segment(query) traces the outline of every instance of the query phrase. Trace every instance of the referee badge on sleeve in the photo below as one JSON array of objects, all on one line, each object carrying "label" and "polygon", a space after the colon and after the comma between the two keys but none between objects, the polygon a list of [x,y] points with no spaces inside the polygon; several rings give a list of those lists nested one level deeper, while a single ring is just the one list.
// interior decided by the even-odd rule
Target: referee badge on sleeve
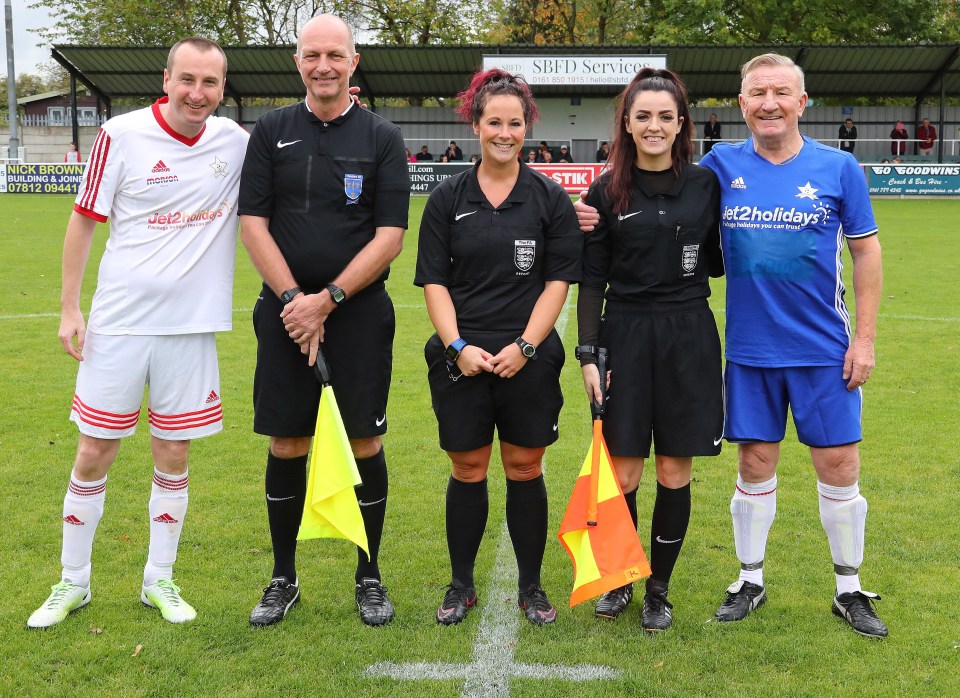
[{"label": "referee badge on sleeve", "polygon": [[362,191],[363,179],[363,174],[350,174],[348,173],[344,175],[344,190],[347,197],[346,205],[357,204]]}]

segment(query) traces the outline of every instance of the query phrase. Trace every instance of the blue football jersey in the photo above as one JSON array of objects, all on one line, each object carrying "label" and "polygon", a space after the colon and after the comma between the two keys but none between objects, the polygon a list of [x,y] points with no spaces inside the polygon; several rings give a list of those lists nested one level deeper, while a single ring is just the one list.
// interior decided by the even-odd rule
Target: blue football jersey
[{"label": "blue football jersey", "polygon": [[728,360],[750,366],[769,367],[842,365],[848,346],[852,323],[844,301],[842,250],[845,238],[867,237],[878,232],[863,171],[852,155],[804,137],[804,145],[794,160],[778,166],[756,154],[752,138],[738,144],[718,143],[699,163],[718,174],[721,193],[721,239],[727,278],[725,354]]}]

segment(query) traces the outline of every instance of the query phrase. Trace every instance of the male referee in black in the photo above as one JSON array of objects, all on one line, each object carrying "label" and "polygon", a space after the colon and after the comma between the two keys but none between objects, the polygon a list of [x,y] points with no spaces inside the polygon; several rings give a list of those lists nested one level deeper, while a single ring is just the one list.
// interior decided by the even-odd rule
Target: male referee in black
[{"label": "male referee in black", "polygon": [[371,556],[358,549],[355,595],[362,622],[375,627],[390,622],[395,614],[376,564],[387,501],[388,479],[381,437],[386,431],[386,408],[391,375],[395,315],[384,285],[391,261],[400,253],[409,207],[409,179],[402,134],[397,126],[354,104],[347,89],[359,61],[350,28],[338,17],[320,14],[301,27],[295,60],[306,89],[305,102],[271,111],[259,119],[250,141],[242,173],[239,204],[242,240],[265,283],[252,315],[259,346],[254,384],[254,431],[270,437],[266,474],[266,499],[274,556],[273,577],[250,616],[252,626],[270,625],[281,621],[300,596],[295,560],[296,538],[305,500],[307,455],[313,435],[321,388],[311,369],[319,344],[331,369],[333,386],[363,483],[357,490]]}]

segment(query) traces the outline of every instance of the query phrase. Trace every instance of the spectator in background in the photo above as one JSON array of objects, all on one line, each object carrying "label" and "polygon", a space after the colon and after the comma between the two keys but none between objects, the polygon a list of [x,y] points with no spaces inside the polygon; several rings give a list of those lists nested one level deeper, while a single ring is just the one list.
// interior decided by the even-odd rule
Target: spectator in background
[{"label": "spectator in background", "polygon": [[708,122],[704,126],[704,154],[709,153],[713,147],[714,143],[721,139],[721,125],[718,121],[715,113],[710,114]]},{"label": "spectator in background", "polygon": [[409,149],[410,148],[405,148],[405,152],[407,161],[409,163],[413,163],[417,162],[417,158],[413,155]]},{"label": "spectator in background", "polygon": [[79,163],[82,161],[81,156],[74,141],[68,144],[68,149],[64,157],[64,163]]},{"label": "spectator in background", "polygon": [[569,153],[567,146],[563,145],[560,149],[560,154],[557,162],[564,163],[573,163],[574,161]]},{"label": "spectator in background", "polygon": [[[477,154],[472,154],[469,161],[470,163],[474,163],[478,162],[479,158]],[[535,158],[535,154],[534,152],[534,156]]]},{"label": "spectator in background", "polygon": [[456,141],[451,140],[446,151],[447,162],[459,161],[463,161],[463,154],[461,148],[457,145]]},{"label": "spectator in background", "polygon": [[[552,152],[549,147],[546,141],[541,141],[539,147],[536,162],[548,162],[552,161]],[[545,159],[548,154],[550,156],[550,160]]]},{"label": "spectator in background", "polygon": [[857,129],[851,118],[847,118],[839,128],[838,139],[839,137],[839,148],[843,151],[853,153],[855,148],[857,136]]},{"label": "spectator in background", "polygon": [[442,163],[449,163],[450,161],[449,157],[445,152],[444,154],[440,156],[439,162]]},{"label": "spectator in background", "polygon": [[417,161],[433,161],[433,155],[430,153],[427,145],[423,145],[420,152],[415,156]]},{"label": "spectator in background", "polygon": [[928,118],[923,118],[921,125],[916,132],[917,146],[918,154],[923,157],[931,157],[937,137],[937,132],[935,127],[931,125]]},{"label": "spectator in background", "polygon": [[896,156],[905,154],[906,148],[906,140],[909,139],[909,135],[902,121],[898,121],[890,134],[891,142],[891,154]]},{"label": "spectator in background", "polygon": [[599,163],[605,163],[609,156],[610,148],[608,142],[604,141],[601,144],[597,152],[596,157],[596,161]]},{"label": "spectator in background", "polygon": [[530,149],[527,154],[527,163],[534,163],[541,161],[538,156],[538,152],[534,149]]}]

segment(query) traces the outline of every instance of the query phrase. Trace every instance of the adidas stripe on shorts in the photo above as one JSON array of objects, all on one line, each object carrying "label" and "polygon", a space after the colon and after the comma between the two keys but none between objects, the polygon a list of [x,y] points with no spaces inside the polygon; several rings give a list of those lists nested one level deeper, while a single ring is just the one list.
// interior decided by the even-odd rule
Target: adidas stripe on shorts
[{"label": "adidas stripe on shorts", "polygon": [[87,331],[83,353],[84,360],[80,363],[70,419],[76,423],[81,433],[97,438],[114,439],[129,436],[135,433],[143,401],[144,389],[148,387],[148,419],[152,436],[169,440],[191,440],[222,431],[222,413],[215,333],[152,336],[140,335],[104,335]]}]

